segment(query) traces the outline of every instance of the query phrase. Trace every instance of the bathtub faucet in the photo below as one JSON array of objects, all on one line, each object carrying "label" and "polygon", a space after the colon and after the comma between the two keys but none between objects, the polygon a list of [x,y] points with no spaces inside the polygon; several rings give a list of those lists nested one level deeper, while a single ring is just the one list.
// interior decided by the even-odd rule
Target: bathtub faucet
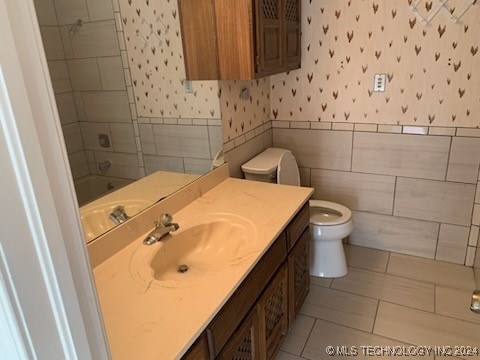
[{"label": "bathtub faucet", "polygon": [[99,162],[98,164],[98,168],[101,172],[102,171],[106,170],[110,168],[112,164],[110,160],[105,160],[107,161]]},{"label": "bathtub faucet", "polygon": [[119,205],[114,208],[112,212],[109,216],[109,219],[116,225],[118,225],[122,223],[130,218],[126,213],[124,207],[124,206]]}]

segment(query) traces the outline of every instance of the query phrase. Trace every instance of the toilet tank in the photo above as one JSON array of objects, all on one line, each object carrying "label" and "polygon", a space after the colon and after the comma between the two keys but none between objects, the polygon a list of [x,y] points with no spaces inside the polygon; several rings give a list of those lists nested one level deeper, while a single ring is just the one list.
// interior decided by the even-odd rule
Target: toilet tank
[{"label": "toilet tank", "polygon": [[282,156],[285,152],[291,153],[290,150],[275,148],[269,148],[264,151],[253,158],[241,166],[243,173],[244,171],[245,179],[273,183],[277,183],[277,170],[279,162]]}]

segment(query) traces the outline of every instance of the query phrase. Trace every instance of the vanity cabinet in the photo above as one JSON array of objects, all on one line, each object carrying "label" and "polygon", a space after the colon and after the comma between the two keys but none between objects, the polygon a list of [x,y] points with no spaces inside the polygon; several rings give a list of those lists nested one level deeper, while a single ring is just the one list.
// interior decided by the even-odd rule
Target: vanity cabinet
[{"label": "vanity cabinet", "polygon": [[179,0],[179,12],[182,35],[186,75],[188,80],[249,80],[300,68],[301,64],[301,46],[300,42],[301,34],[300,0]]},{"label": "vanity cabinet", "polygon": [[[192,354],[205,354],[205,343],[208,343],[208,359],[234,360],[238,359],[247,360],[251,359],[260,360],[267,360],[274,359],[308,292],[309,288],[309,210],[308,202],[297,214],[282,233],[278,237],[250,273],[207,327],[206,331],[199,338],[183,359],[188,360],[198,360]],[[194,347],[198,348],[193,352]]]}]

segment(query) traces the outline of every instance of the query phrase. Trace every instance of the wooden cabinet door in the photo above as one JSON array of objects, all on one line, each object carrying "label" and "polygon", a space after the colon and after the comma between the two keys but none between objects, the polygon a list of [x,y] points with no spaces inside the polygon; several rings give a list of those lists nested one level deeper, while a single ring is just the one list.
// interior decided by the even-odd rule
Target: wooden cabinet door
[{"label": "wooden cabinet door", "polygon": [[309,273],[310,241],[310,232],[308,227],[302,235],[291,252],[288,257],[289,297],[289,328],[293,323],[297,314],[302,306],[309,291],[310,279]]},{"label": "wooden cabinet door", "polygon": [[259,77],[275,73],[282,72],[284,67],[284,28],[283,24],[284,12],[284,0],[256,0],[256,38],[257,44],[256,64],[256,75]]},{"label": "wooden cabinet door", "polygon": [[301,66],[301,0],[285,0],[285,55],[286,53],[285,65],[287,70],[296,69]]},{"label": "wooden cabinet door", "polygon": [[261,359],[274,359],[286,335],[288,328],[288,289],[287,266],[283,265],[278,271],[275,277],[265,291],[258,303],[257,307],[258,311],[259,331],[259,342],[258,347],[261,351]]},{"label": "wooden cabinet door", "polygon": [[258,315],[254,308],[250,314],[245,319],[226,344],[224,348],[218,356],[216,360],[256,360],[261,359],[259,346],[257,347],[259,334],[258,327]]}]

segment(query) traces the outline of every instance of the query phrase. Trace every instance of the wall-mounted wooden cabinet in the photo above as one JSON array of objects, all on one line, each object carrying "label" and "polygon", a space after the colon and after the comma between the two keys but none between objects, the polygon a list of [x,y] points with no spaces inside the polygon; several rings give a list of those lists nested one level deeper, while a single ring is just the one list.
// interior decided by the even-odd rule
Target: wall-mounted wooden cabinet
[{"label": "wall-mounted wooden cabinet", "polygon": [[301,62],[301,46],[300,42],[301,32],[300,0],[179,0],[180,18],[187,80],[246,80],[253,79],[300,68]]}]

